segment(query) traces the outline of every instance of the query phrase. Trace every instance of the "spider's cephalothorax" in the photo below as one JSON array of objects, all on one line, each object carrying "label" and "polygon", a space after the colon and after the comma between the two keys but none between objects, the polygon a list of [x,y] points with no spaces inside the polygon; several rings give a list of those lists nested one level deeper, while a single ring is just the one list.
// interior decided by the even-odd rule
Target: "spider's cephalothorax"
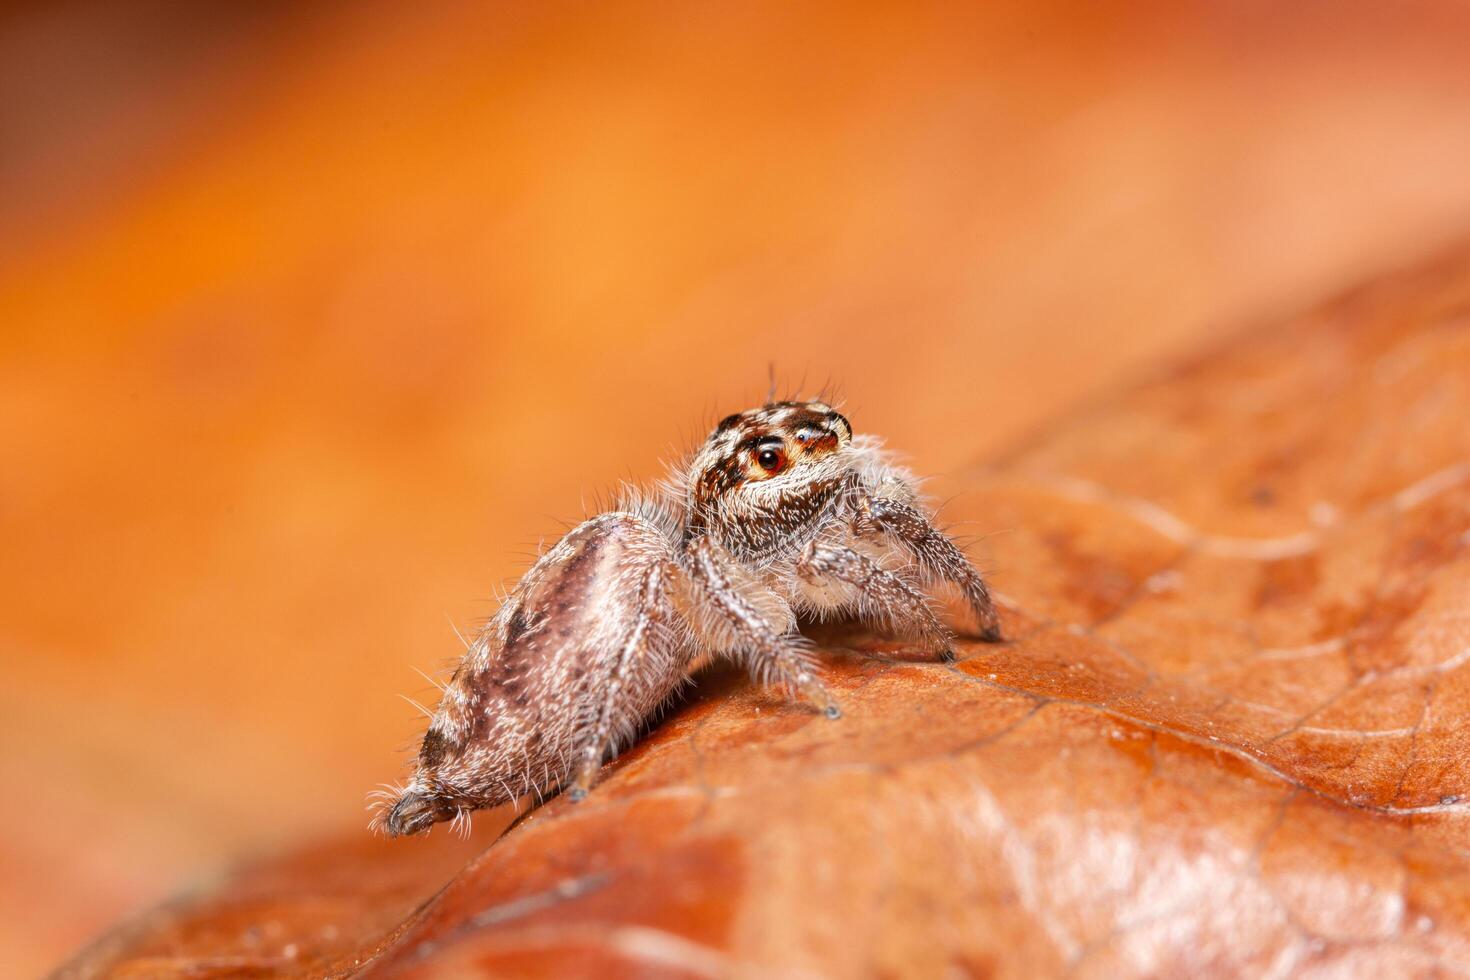
[{"label": "spider's cephalothorax", "polygon": [[390,835],[410,834],[473,811],[569,783],[573,799],[584,797],[604,759],[627,742],[699,662],[716,655],[746,663],[758,679],[805,698],[834,719],[841,713],[822,684],[796,625],[798,616],[848,614],[914,638],[939,655],[948,653],[951,636],[920,587],[943,581],[958,586],[977,618],[983,640],[1000,640],[999,623],[984,582],[967,558],[921,509],[913,476],[895,465],[874,438],[855,436],[847,419],[823,402],[776,402],[727,417],[657,499],[631,498],[623,508],[585,521],[540,557],[487,626],[478,634],[445,689],[420,747],[415,773],[406,787],[385,794],[379,819]]},{"label": "spider's cephalothorax", "polygon": [[724,418],[689,467],[685,541],[709,533],[739,561],[764,563],[791,556],[818,534],[822,526],[850,507],[852,492],[860,486],[852,470],[852,430],[846,418],[819,402],[804,403],[782,402]]}]

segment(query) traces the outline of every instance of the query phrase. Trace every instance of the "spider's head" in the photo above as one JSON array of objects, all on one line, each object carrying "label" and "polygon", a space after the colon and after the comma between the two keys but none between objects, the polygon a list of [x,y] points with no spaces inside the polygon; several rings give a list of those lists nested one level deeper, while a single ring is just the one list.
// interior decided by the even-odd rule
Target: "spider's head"
[{"label": "spider's head", "polygon": [[854,436],[848,420],[825,402],[774,402],[723,418],[692,462],[689,487],[691,512],[697,523],[713,524],[733,519],[808,520],[831,493],[846,470],[845,453]]}]

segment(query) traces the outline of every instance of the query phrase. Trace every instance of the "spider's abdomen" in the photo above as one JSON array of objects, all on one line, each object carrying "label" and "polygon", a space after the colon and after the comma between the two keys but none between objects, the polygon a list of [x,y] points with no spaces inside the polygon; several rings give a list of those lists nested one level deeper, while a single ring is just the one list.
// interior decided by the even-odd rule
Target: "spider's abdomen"
[{"label": "spider's abdomen", "polygon": [[656,526],[632,514],[611,512],[577,526],[538,560],[464,657],[447,688],[421,745],[417,774],[386,820],[389,833],[414,833],[463,810],[492,806],[560,783],[577,762],[576,752],[588,744],[625,743],[684,677],[691,649],[685,628],[670,599],[675,571],[669,540]]}]

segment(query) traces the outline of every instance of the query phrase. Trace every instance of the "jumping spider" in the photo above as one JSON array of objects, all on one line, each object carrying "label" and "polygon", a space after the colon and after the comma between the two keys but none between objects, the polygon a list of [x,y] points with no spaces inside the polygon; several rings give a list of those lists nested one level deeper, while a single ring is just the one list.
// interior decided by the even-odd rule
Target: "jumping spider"
[{"label": "jumping spider", "polygon": [[848,420],[822,401],[772,403],[724,418],[688,464],[652,499],[633,496],[618,510],[594,517],[569,532],[534,565],[471,645],[446,687],[421,744],[415,774],[406,786],[380,795],[380,823],[390,836],[418,833],[445,819],[467,824],[469,812],[566,784],[573,800],[584,798],[605,757],[634,738],[640,726],[698,666],[714,655],[747,664],[757,679],[803,697],[833,719],[841,716],[796,628],[798,615],[852,614],[915,639],[933,653],[948,656],[951,636],[918,586],[943,581],[959,587],[989,642],[1002,638],[986,583],[960,550],[920,509],[913,475],[895,465],[873,437],[854,436]]}]

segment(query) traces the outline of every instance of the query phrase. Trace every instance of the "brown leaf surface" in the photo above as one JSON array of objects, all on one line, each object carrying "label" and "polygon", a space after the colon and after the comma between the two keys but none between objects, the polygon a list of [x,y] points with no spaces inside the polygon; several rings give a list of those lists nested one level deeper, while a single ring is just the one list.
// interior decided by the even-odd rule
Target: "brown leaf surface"
[{"label": "brown leaf surface", "polygon": [[[0,943],[6,975],[39,976],[101,932],[230,861],[358,827],[363,790],[389,775],[420,719],[398,696],[433,697],[412,668],[432,673],[458,647],[449,628],[487,615],[496,585],[524,571],[524,554],[622,477],[647,482],[703,425],[765,393],[772,358],[782,384],[836,379],[852,420],[900,449],[949,498],[956,470],[1200,343],[1214,329],[1301,307],[1470,229],[1470,5],[1451,0],[1393,4],[984,3],[663,5],[642,3],[192,4],[134,0],[7,4],[0,23],[0,422],[0,780],[24,806],[0,840]],[[1001,533],[979,552],[1013,593],[1024,539]],[[455,844],[417,892],[430,894],[473,849]],[[969,506],[979,535],[1012,528]],[[1100,603],[1128,585],[1094,580]]]},{"label": "brown leaf surface", "polygon": [[[1470,728],[1470,293],[1470,250],[1362,290],[1283,326],[1250,334],[1054,428],[998,464],[973,468],[945,516],[983,531],[1012,643],[962,645],[956,666],[914,662],[901,645],[842,630],[822,634],[830,676],[847,714],[833,725],[728,673],[713,674],[575,808],[558,799],[532,813],[435,891],[476,842],[330,842],[244,871],[209,894],[153,914],[104,941],[72,965],[72,974],[294,975],[355,969],[376,977],[491,975],[903,975],[1400,974],[1470,970]],[[481,816],[480,846],[499,829],[495,816]]]}]

